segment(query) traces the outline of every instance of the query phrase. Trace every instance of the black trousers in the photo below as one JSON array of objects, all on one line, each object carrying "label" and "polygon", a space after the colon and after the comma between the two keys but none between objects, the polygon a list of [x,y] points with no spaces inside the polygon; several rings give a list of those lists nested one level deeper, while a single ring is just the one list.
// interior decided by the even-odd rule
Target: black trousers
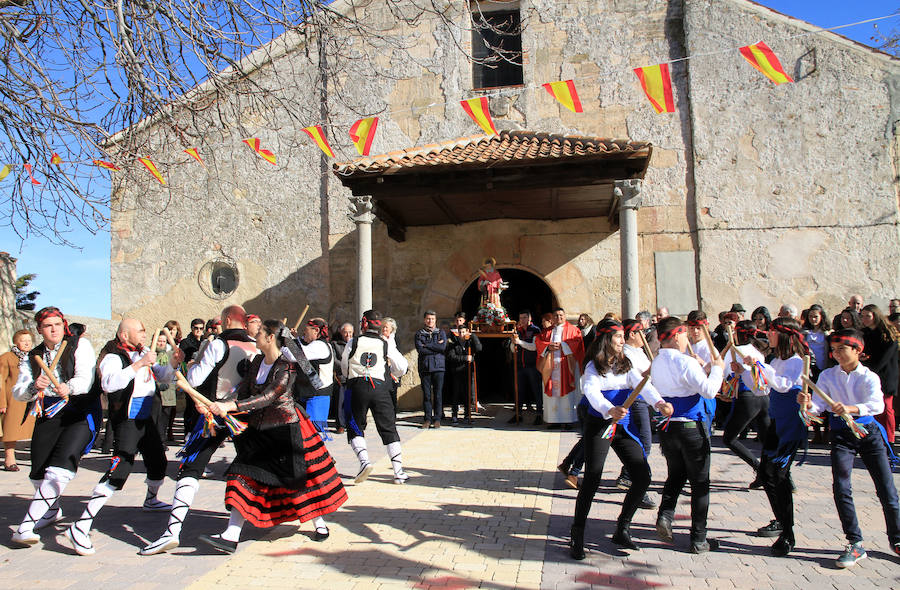
[{"label": "black trousers", "polygon": [[470,381],[470,377],[468,368],[464,366],[463,370],[453,370],[446,373],[447,376],[452,376],[450,380],[451,396],[451,415],[454,419],[458,418],[459,412],[459,405],[463,406],[465,419],[471,419]]},{"label": "black trousers", "polygon": [[370,409],[378,433],[384,445],[401,440],[396,429],[396,414],[389,390],[390,384],[375,381],[375,388],[366,379],[352,379],[345,395],[344,408],[347,415],[347,431],[348,441],[357,436],[363,436],[367,425],[367,416]]},{"label": "black trousers", "polygon": [[65,408],[52,418],[41,417],[37,420],[32,434],[31,451],[32,467],[29,476],[32,480],[43,480],[47,467],[56,467],[76,473],[82,454],[92,443],[95,433],[92,429],[84,412],[74,408]]},{"label": "black trousers", "polygon": [[114,440],[113,455],[110,466],[100,481],[108,481],[111,486],[118,490],[122,489],[133,468],[136,455],[139,451],[143,459],[149,480],[160,480],[165,477],[167,462],[164,446],[155,420],[151,417],[143,419],[131,419],[112,416],[111,421],[115,435]]},{"label": "black trousers", "polygon": [[589,414],[585,417],[583,441],[585,468],[585,475],[576,502],[573,526],[584,527],[596,492],[599,486],[604,464],[611,447],[622,462],[627,467],[632,478],[632,484],[624,499],[619,518],[620,524],[627,524],[631,522],[640,502],[650,485],[650,469],[640,444],[629,436],[622,427],[618,427],[612,439],[605,439],[601,436],[612,421]]},{"label": "black trousers", "polygon": [[794,519],[793,494],[791,486],[790,473],[791,466],[797,453],[791,454],[786,464],[775,463],[765,456],[766,451],[774,451],[778,448],[780,443],[776,430],[776,420],[771,420],[765,435],[763,450],[763,457],[759,467],[766,493],[774,516],[783,527],[783,535],[792,540],[794,539],[793,533]]},{"label": "black trousers", "polygon": [[517,379],[519,390],[519,402],[523,407],[529,403],[534,403],[538,412],[542,412],[544,392],[540,374],[536,367],[525,367],[517,366]]},{"label": "black trousers", "polygon": [[769,400],[768,396],[757,396],[750,392],[740,392],[737,398],[731,402],[731,410],[724,424],[723,441],[726,446],[755,470],[759,468],[759,461],[753,454],[739,439],[740,434],[752,423],[756,422],[756,429],[764,438],[769,429],[770,421],[768,412]]},{"label": "black trousers", "polygon": [[228,436],[228,430],[225,428],[218,428],[214,436],[203,440],[203,446],[193,459],[185,459],[181,465],[178,472],[177,479],[189,477],[197,479],[201,479],[204,471],[216,450],[222,445]]},{"label": "black trousers", "polygon": [[710,444],[705,422],[670,422],[665,430],[660,431],[660,446],[667,463],[668,473],[664,486],[660,505],[659,514],[673,519],[678,498],[686,482],[691,482],[691,542],[703,542],[706,538],[706,529],[710,495]]}]

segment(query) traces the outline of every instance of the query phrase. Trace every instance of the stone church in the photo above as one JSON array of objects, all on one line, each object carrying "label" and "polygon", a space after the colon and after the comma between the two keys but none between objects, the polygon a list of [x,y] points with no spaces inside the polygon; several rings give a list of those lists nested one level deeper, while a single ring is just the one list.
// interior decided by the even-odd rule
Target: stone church
[{"label": "stone church", "polygon": [[[333,323],[358,320],[360,307],[372,306],[399,320],[399,346],[413,362],[400,394],[403,406],[414,407],[420,398],[412,339],[426,308],[449,320],[457,310],[473,311],[479,301],[474,285],[482,259],[492,256],[510,288],[502,297],[510,313],[562,306],[570,317],[666,307],[678,315],[700,307],[712,315],[738,301],[746,307],[821,303],[833,315],[855,291],[881,306],[899,293],[897,123],[900,119],[900,62],[887,55],[746,0],[510,0],[446,3],[446,12],[410,22],[394,18],[383,1],[339,0],[331,5],[380,30],[377,40],[347,31],[331,53],[314,39],[295,43],[288,34],[256,54],[249,78],[230,89],[202,87],[184,100],[208,109],[173,109],[174,120],[205,117],[202,134],[187,141],[155,118],[136,130],[168,179],[166,186],[129,178],[114,188],[112,220],[112,312],[154,323],[211,316],[235,302],[264,317],[287,317],[290,325],[304,307]],[[633,67],[669,62],[676,112],[657,114],[645,97]],[[771,46],[794,82],[776,86],[746,62],[736,48],[761,41]],[[370,156],[359,159],[346,130],[363,116],[381,117]],[[486,95],[498,135],[481,135],[458,101]],[[570,112],[541,87],[542,83],[570,79],[576,84],[584,112]],[[328,159],[301,129],[321,123],[337,157]],[[241,143],[253,136],[278,157],[274,167]],[[181,153],[184,147],[198,147],[205,167]]]}]

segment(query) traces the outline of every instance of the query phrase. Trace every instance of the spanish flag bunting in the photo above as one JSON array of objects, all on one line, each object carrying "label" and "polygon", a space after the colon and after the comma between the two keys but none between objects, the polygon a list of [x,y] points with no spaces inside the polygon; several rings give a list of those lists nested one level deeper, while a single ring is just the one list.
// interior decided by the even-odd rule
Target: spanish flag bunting
[{"label": "spanish flag bunting", "polygon": [[489,112],[488,101],[486,97],[479,97],[460,101],[462,107],[465,111],[479,126],[487,134],[498,134],[492,120]]},{"label": "spanish flag bunting", "polygon": [[[307,127],[302,129],[316,144],[324,153],[330,157],[334,158],[335,156],[330,146],[320,125]],[[374,133],[374,126],[371,132]]]},{"label": "spanish flag bunting", "polygon": [[149,158],[142,157],[137,160],[144,165],[148,170],[157,180],[161,185],[165,186],[166,182],[160,173],[156,166]]},{"label": "spanish flag bunting", "polygon": [[26,171],[27,171],[31,181],[32,185],[40,185],[41,183],[34,178],[32,174],[32,169],[31,164],[27,163],[23,165]]},{"label": "spanish flag bunting", "polygon": [[51,157],[50,162],[51,164],[55,165],[59,165],[62,163],[62,159],[59,155],[58,153],[54,152]]},{"label": "spanish flag bunting", "polygon": [[14,166],[7,164],[0,169],[0,180],[1,180],[5,179],[7,175],[8,176]]},{"label": "spanish flag bunting", "polygon": [[668,65],[664,63],[658,65],[636,68],[634,70],[641,84],[643,90],[655,109],[657,113],[671,113],[675,112],[672,88]]},{"label": "spanish flag bunting", "polygon": [[575,113],[582,113],[583,109],[576,90],[573,79],[565,81],[561,81],[546,83],[542,85],[552,96],[564,106]]},{"label": "spanish flag bunting", "polygon": [[368,156],[370,152],[372,142],[374,138],[378,123],[378,117],[370,117],[356,121],[349,130],[349,134],[358,152],[362,156]]},{"label": "spanish flag bunting", "polygon": [[114,171],[119,171],[120,169],[112,163],[106,161],[100,160],[93,160],[93,164],[96,166]]},{"label": "spanish flag bunting", "polygon": [[276,165],[276,156],[271,151],[261,148],[261,142],[259,138],[252,138],[243,140],[249,147],[261,157],[272,165]]},{"label": "spanish flag bunting", "polygon": [[189,148],[182,151],[189,155],[201,164],[205,166],[204,162],[200,156],[197,148]]},{"label": "spanish flag bunting", "polygon": [[755,68],[777,85],[795,81],[787,75],[774,52],[763,41],[755,44],[742,47],[739,50],[742,56]]}]

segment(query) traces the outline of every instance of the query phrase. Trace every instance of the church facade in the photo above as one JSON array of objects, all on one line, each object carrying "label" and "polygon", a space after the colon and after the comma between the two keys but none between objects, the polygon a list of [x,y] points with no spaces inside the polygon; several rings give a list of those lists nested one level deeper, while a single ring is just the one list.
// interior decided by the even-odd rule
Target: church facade
[{"label": "church facade", "polygon": [[[309,316],[357,323],[357,241],[346,174],[379,164],[384,175],[406,157],[407,175],[426,184],[438,165],[453,200],[407,186],[406,200],[379,211],[372,227],[372,304],[399,322],[398,344],[416,366],[412,338],[426,308],[447,319],[467,301],[482,261],[488,257],[526,284],[543,286],[538,312],[558,303],[571,317],[585,311],[595,318],[622,308],[621,232],[612,177],[568,187],[541,186],[543,164],[568,157],[549,148],[543,160],[525,150],[514,156],[528,173],[499,188],[492,180],[473,187],[470,175],[455,176],[458,166],[479,168],[479,162],[462,157],[482,139],[458,101],[485,95],[499,135],[560,146],[566,137],[620,140],[616,145],[649,146],[641,171],[637,215],[637,283],[640,308],[665,306],[678,315],[700,307],[712,315],[738,301],[746,307],[821,303],[833,315],[857,292],[881,306],[900,293],[896,124],[900,119],[900,60],[744,0],[523,0],[446,4],[447,12],[411,23],[396,19],[382,2],[339,0],[332,7],[350,11],[379,31],[377,39],[350,33],[312,49],[281,40],[262,53],[247,81],[230,90],[201,88],[191,100],[209,102],[207,111],[175,112],[173,124],[152,122],[141,129],[147,153],[165,169],[165,188],[148,179],[117,183],[112,197],[112,316],[131,315],[151,324],[211,316],[234,302],[261,316],[294,319],[308,302]],[[669,62],[675,111],[658,115],[644,95],[632,68]],[[794,82],[776,86],[747,64],[736,48],[760,41],[771,45]],[[359,161],[346,129],[362,116],[380,116],[370,158]],[[543,82],[574,79],[584,112],[570,112],[541,88]],[[521,43],[521,57],[487,67],[480,58],[487,43]],[[321,123],[337,157],[328,159],[301,129]],[[188,138],[172,132],[186,117],[205,117],[201,135]],[[241,142],[254,136],[278,158],[274,167]],[[487,31],[472,30],[472,10],[493,24]],[[501,179],[500,167],[483,160],[479,172]],[[185,147],[199,147],[204,166],[181,153]],[[519,292],[511,305],[529,307],[527,295]],[[418,378],[410,376],[401,391],[417,390]]]}]

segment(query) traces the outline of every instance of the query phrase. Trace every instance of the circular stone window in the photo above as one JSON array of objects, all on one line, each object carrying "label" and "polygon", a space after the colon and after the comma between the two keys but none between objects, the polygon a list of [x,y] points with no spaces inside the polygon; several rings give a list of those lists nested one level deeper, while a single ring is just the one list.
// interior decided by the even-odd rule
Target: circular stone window
[{"label": "circular stone window", "polygon": [[239,282],[239,273],[235,264],[232,260],[224,259],[210,261],[203,265],[198,277],[198,281],[202,291],[210,298],[219,300],[224,299],[233,294],[237,289]]}]

